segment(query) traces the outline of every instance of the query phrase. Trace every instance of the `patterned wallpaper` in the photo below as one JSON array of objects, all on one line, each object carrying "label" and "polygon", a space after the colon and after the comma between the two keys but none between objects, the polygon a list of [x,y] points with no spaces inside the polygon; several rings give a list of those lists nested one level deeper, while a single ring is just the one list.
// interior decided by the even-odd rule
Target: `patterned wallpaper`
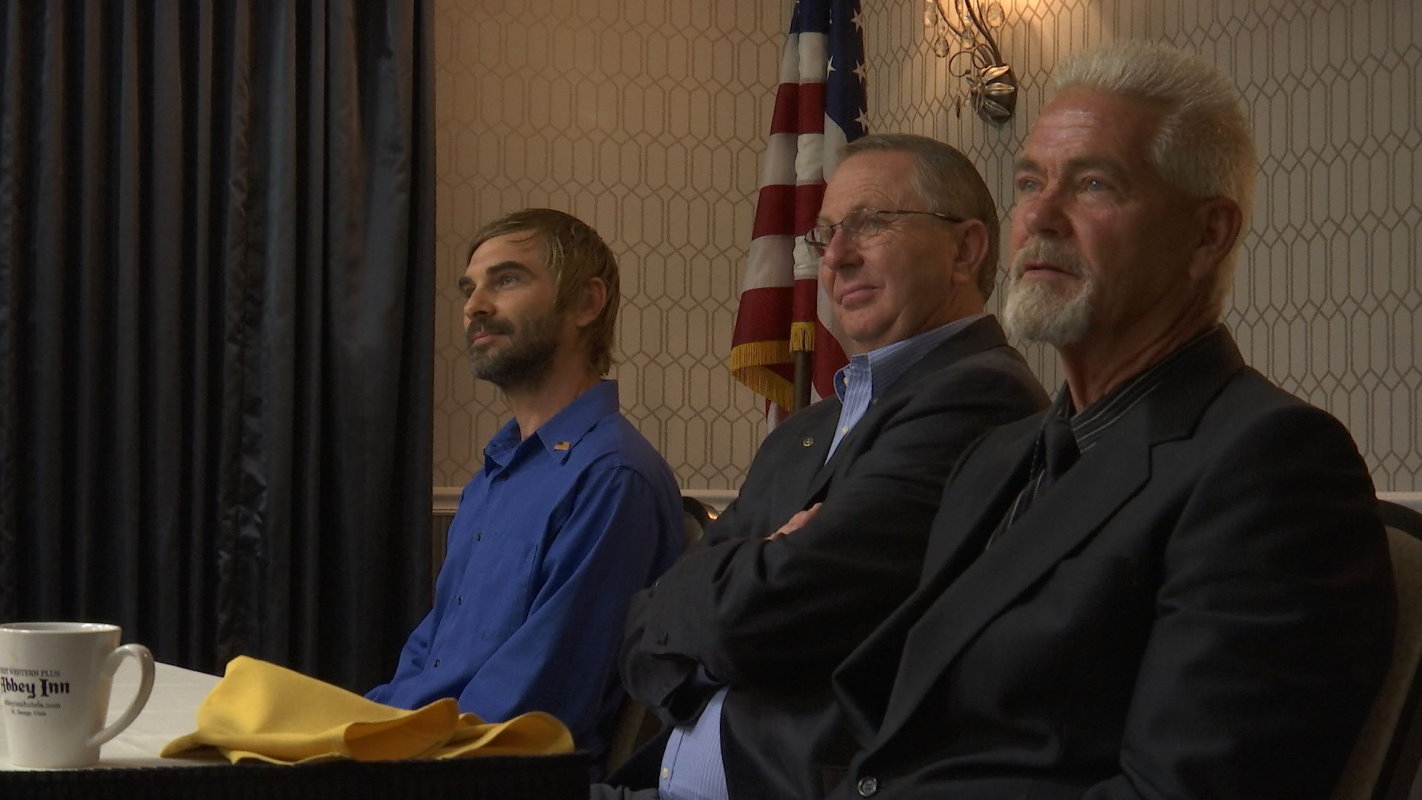
[{"label": "patterned wallpaper", "polygon": [[[1349,427],[1371,467],[1379,490],[1422,491],[1422,433],[1419,429],[1419,396],[1422,392],[1422,293],[1416,264],[1422,245],[1422,172],[1422,9],[1405,0],[1002,0],[1005,22],[997,40],[1021,80],[1017,116],[1000,128],[989,126],[965,109],[960,119],[951,100],[962,84],[924,40],[922,2],[873,3],[866,20],[872,129],[905,130],[935,136],[962,148],[981,167],[1005,214],[1011,202],[1011,160],[1048,93],[1050,71],[1059,58],[1119,38],[1150,38],[1193,50],[1233,75],[1250,109],[1261,165],[1252,225],[1242,244],[1233,295],[1224,318],[1249,362],[1286,389],[1335,414]],[[1024,348],[1038,375],[1052,388],[1059,382],[1056,359],[1047,347]]]},{"label": "patterned wallpaper", "polygon": [[[622,258],[624,277],[620,365],[624,409],[666,456],[687,488],[735,487],[763,431],[757,398],[731,379],[724,363],[753,210],[758,163],[790,0],[436,0],[437,278],[435,484],[462,485],[505,413],[497,392],[471,381],[462,353],[455,285],[469,234],[486,218],[526,205],[545,204],[571,210],[599,228]],[[961,83],[925,42],[922,0],[864,0],[871,130],[904,130],[936,136],[965,150],[981,168],[1007,214],[1012,158],[1045,97],[1052,65],[1070,53],[1118,38],[1147,37],[1191,48],[1233,74],[1250,107],[1262,163],[1252,229],[1246,237],[1226,320],[1251,364],[1287,388],[1337,415],[1354,432],[1380,490],[1421,491],[1422,295],[1415,264],[1422,241],[1422,154],[1422,10],[1400,0],[1001,0],[1005,23],[997,38],[1021,82],[1017,117],[997,128],[953,107]],[[1028,347],[1028,358],[1049,386],[1060,381],[1052,352]]]},{"label": "patterned wallpaper", "polygon": [[596,227],[619,257],[623,293],[616,367],[624,412],[670,462],[684,488],[735,487],[761,436],[762,417],[753,394],[732,379],[724,364],[733,324],[741,267],[751,232],[760,153],[786,20],[780,0],[509,0],[435,0],[437,277],[434,484],[461,486],[481,462],[483,446],[507,416],[498,391],[470,377],[462,345],[457,286],[469,238],[482,222],[517,208],[545,205],[573,213]]}]

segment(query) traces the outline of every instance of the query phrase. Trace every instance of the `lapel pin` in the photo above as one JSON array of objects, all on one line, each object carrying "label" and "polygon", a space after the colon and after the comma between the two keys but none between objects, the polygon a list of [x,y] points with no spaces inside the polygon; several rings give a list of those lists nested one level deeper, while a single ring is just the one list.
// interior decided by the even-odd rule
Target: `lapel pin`
[{"label": "lapel pin", "polygon": [[810,447],[814,445],[814,439],[811,437],[807,437],[802,440],[802,447]]},{"label": "lapel pin", "polygon": [[571,447],[571,442],[567,441],[562,441],[554,443],[553,450],[558,451],[568,451]]}]

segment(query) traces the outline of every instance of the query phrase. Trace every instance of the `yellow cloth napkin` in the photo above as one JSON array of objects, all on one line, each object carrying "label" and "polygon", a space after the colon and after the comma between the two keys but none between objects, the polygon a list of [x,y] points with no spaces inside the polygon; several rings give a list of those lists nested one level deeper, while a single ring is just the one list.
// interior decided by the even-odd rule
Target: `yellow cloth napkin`
[{"label": "yellow cloth napkin", "polygon": [[224,676],[204,700],[197,712],[197,730],[169,742],[160,753],[164,758],[204,754],[216,750],[231,761],[258,760],[282,765],[344,758],[364,761],[485,755],[529,755],[573,752],[573,740],[566,726],[549,714],[534,711],[500,723],[485,723],[473,713],[460,713],[455,700],[447,697],[412,711],[383,705],[324,682],[255,658],[240,656],[229,662]]}]

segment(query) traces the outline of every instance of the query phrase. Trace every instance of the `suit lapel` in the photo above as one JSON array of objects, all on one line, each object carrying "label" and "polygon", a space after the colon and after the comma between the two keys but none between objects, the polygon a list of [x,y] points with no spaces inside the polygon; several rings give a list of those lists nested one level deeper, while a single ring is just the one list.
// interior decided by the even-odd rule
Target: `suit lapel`
[{"label": "suit lapel", "polygon": [[[1148,448],[1138,441],[1132,446],[1124,443],[1110,448],[1105,442],[1088,452],[1052,489],[1039,497],[1015,525],[1000,534],[986,551],[977,554],[1023,483],[1021,479],[998,483],[1011,488],[993,493],[994,500],[979,509],[970,528],[958,526],[960,547],[935,556],[945,559],[933,567],[933,578],[922,588],[937,595],[905,640],[903,664],[884,726],[887,731],[904,722],[940,677],[943,670],[979,632],[1019,596],[1089,537],[1148,479]],[[1036,434],[1025,438],[1018,473],[1025,473]],[[986,481],[974,491],[991,491]]]},{"label": "suit lapel", "polygon": [[[841,443],[827,463],[823,462],[823,450],[821,454],[822,467],[814,477],[805,505],[823,498],[827,486],[842,461],[856,457],[862,450],[864,440],[878,430],[880,419],[897,408],[896,399],[911,394],[918,385],[942,369],[964,358],[996,347],[1007,346],[1005,334],[995,317],[987,316],[974,322],[933,349],[914,365],[892,386],[872,403],[864,415]],[[826,448],[833,435],[840,407],[836,405],[834,418],[828,421]]]},{"label": "suit lapel", "polygon": [[[1036,430],[1019,435],[1004,455],[974,465],[970,472],[952,481],[941,514],[950,512],[948,502],[960,499],[971,511],[936,529],[925,564],[925,578],[912,602],[928,607],[906,638],[900,671],[882,730],[887,734],[908,719],[951,662],[999,614],[1052,569],[1096,534],[1150,479],[1151,451],[1158,443],[1189,436],[1209,403],[1243,364],[1236,348],[1221,328],[1214,338],[1188,354],[1144,402],[1130,411],[1053,486],[1036,499],[1024,515],[979,555],[986,532],[996,527],[1005,509],[1004,495],[1020,490]],[[939,538],[947,538],[948,546],[935,546]]]},{"label": "suit lapel", "polygon": [[830,398],[800,412],[811,416],[802,427],[797,428],[794,434],[798,449],[794,457],[786,460],[781,466],[781,474],[776,477],[777,482],[787,487],[798,487],[799,496],[792,505],[796,511],[806,508],[814,501],[828,477],[828,466],[825,460],[834,435],[841,407],[837,398]]},{"label": "suit lapel", "polygon": [[998,433],[976,446],[985,467],[949,477],[950,494],[945,496],[925,553],[925,576],[956,575],[962,568],[954,568],[950,561],[975,560],[987,538],[1020,490],[1030,468],[1034,445],[1044,416],[1039,413],[1000,428]]}]

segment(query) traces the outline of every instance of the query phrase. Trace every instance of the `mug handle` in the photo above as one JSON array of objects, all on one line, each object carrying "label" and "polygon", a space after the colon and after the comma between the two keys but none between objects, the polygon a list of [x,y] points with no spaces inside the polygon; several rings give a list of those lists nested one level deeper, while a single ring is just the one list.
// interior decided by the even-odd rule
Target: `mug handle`
[{"label": "mug handle", "polygon": [[124,657],[132,658],[137,661],[141,671],[141,680],[133,701],[118,719],[89,738],[87,742],[87,747],[96,747],[112,739],[133,722],[145,705],[150,695],[154,679],[154,661],[150,650],[141,644],[132,643],[119,646],[106,657],[103,669],[104,673],[111,678]]}]

